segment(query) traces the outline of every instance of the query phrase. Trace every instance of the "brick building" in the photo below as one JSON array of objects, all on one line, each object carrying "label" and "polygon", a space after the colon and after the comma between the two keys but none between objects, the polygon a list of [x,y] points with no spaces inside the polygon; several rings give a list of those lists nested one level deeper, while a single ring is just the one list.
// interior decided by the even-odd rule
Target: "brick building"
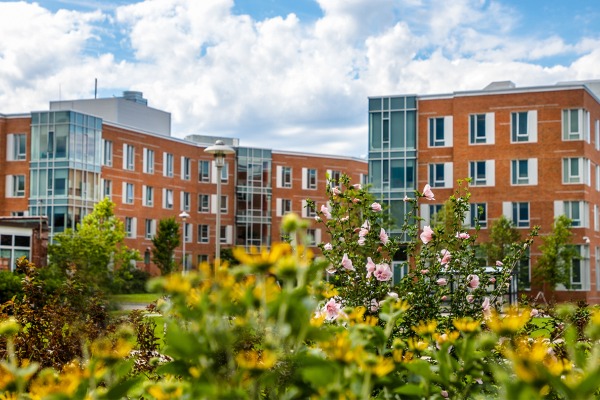
[{"label": "brick building", "polygon": [[[487,240],[492,222],[504,214],[524,235],[535,225],[541,226],[540,235],[548,234],[555,217],[564,214],[573,220],[573,242],[582,258],[574,261],[570,290],[560,286],[556,294],[558,299],[571,300],[581,299],[591,303],[600,303],[600,81],[584,81],[545,86],[518,88],[511,82],[495,82],[482,90],[435,95],[382,96],[369,98],[369,160],[370,182],[376,195],[388,203],[396,219],[401,221],[408,205],[401,200],[429,182],[439,203],[422,205],[419,211],[426,224],[453,192],[458,179],[469,177],[472,207],[464,223],[472,229],[478,216],[481,224],[480,241]],[[531,271],[535,266],[541,240],[537,239],[530,252],[530,258],[517,269],[521,290],[535,296],[540,288],[531,288]],[[478,206],[482,213],[477,215]]]},{"label": "brick building", "polygon": [[[282,237],[279,228],[283,214],[293,211],[312,221],[312,214],[303,207],[306,197],[325,203],[326,174],[348,173],[353,182],[364,182],[367,174],[367,160],[345,157],[245,147],[241,146],[238,140],[194,135],[181,139],[171,137],[170,114],[150,107],[139,92],[125,92],[123,97],[115,98],[51,102],[49,110],[16,115],[0,115],[0,148],[4,149],[5,156],[0,158],[0,174],[6,185],[0,185],[0,216],[47,218],[50,243],[54,234],[76,226],[99,200],[107,196],[116,204],[115,214],[124,220],[127,234],[126,245],[139,250],[144,259],[137,267],[157,272],[150,261],[151,241],[160,219],[178,216],[184,210],[191,216],[185,222],[186,264],[191,269],[203,260],[213,261],[215,248],[216,192],[217,172],[212,155],[203,151],[219,138],[236,151],[228,157],[222,171],[221,238],[222,247],[234,246],[269,245]],[[321,230],[315,226],[311,231],[315,246],[321,239]],[[183,260],[183,246],[176,251],[176,260]],[[36,235],[30,231],[31,242],[35,244]]]}]

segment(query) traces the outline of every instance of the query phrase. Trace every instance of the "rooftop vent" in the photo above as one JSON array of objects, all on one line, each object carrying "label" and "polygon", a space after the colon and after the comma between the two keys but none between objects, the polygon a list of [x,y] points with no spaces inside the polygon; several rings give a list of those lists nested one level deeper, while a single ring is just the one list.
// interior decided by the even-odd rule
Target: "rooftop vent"
[{"label": "rooftop vent", "polygon": [[132,101],[139,104],[146,105],[147,107],[147,99],[143,99],[143,93],[138,91],[124,91],[123,94],[123,98],[126,100]]},{"label": "rooftop vent", "polygon": [[491,90],[512,89],[516,88],[516,84],[511,81],[495,81],[497,82],[493,82],[486,86],[483,90]]}]

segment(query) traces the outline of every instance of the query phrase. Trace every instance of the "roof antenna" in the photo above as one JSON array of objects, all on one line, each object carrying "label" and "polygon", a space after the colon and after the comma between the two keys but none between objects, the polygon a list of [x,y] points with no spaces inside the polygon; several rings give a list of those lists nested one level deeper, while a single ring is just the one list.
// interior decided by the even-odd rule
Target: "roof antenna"
[{"label": "roof antenna", "polygon": [[95,82],[94,95],[94,99],[98,98],[97,97],[97,82],[98,82],[97,78],[95,78]]}]

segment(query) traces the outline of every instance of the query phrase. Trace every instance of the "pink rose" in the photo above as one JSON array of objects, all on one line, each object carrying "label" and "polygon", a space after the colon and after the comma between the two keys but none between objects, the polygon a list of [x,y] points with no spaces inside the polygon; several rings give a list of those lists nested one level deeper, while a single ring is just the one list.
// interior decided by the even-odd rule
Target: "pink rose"
[{"label": "pink rose", "polygon": [[345,222],[349,220],[349,216],[345,216],[344,218],[343,216],[340,220],[341,222]]},{"label": "pink rose", "polygon": [[330,219],[331,217],[331,213],[329,211],[328,207],[324,205],[321,206],[321,211],[326,218]]},{"label": "pink rose", "polygon": [[470,237],[471,236],[467,233],[463,232],[459,233],[457,233],[456,236],[457,238],[462,239],[469,239]]},{"label": "pink rose", "polygon": [[399,298],[398,294],[394,292],[390,292],[386,295],[392,298],[397,299]]},{"label": "pink rose", "polygon": [[325,305],[322,310],[326,315],[326,320],[331,321],[336,320],[341,313],[341,304],[337,302],[332,298],[325,304]]},{"label": "pink rose", "polygon": [[354,271],[355,269],[352,263],[351,259],[349,259],[346,253],[343,255],[342,262],[342,267],[347,270],[350,271]]},{"label": "pink rose", "polygon": [[366,268],[367,270],[367,276],[366,274],[367,279],[369,279],[373,273],[375,271],[376,267],[375,263],[372,261],[371,257],[368,257],[367,260]]},{"label": "pink rose", "polygon": [[326,243],[324,246],[324,250],[332,250],[333,247],[332,247],[331,243]]},{"label": "pink rose", "polygon": [[316,222],[320,222],[323,220],[317,215],[316,214],[314,218]]},{"label": "pink rose", "polygon": [[443,295],[441,298],[442,301],[445,301],[449,298],[445,295]]},{"label": "pink rose", "polygon": [[393,275],[393,274],[390,267],[387,263],[383,263],[381,264],[377,264],[375,270],[373,274],[377,280],[382,281],[387,281],[391,279]]},{"label": "pink rose", "polygon": [[371,204],[371,208],[374,212],[378,212],[382,211],[382,207],[379,203],[375,202]]},{"label": "pink rose", "polygon": [[437,279],[436,283],[441,286],[444,286],[448,284],[447,279],[443,278],[438,278],[440,279]]},{"label": "pink rose", "polygon": [[449,395],[447,391],[446,390],[442,390],[440,393],[442,397],[447,398],[449,397]]},{"label": "pink rose", "polygon": [[440,259],[440,263],[444,265],[448,264],[450,262],[451,258],[451,253],[446,249],[442,249],[441,252],[442,258]]},{"label": "pink rose", "polygon": [[468,275],[467,279],[469,282],[468,281],[468,286],[474,289],[475,289],[479,286],[480,282],[479,278],[478,276],[473,274],[474,275]]},{"label": "pink rose", "polygon": [[363,246],[365,245],[366,239],[364,236],[363,236],[359,237],[359,238],[357,242],[359,246]]},{"label": "pink rose", "polygon": [[360,184],[356,184],[352,185],[354,189],[359,190],[363,189],[362,188],[362,185]]},{"label": "pink rose", "polygon": [[424,244],[426,244],[430,242],[432,240],[433,236],[433,230],[429,227],[431,226],[424,226],[423,231],[420,236],[420,238]]},{"label": "pink rose", "polygon": [[491,316],[491,312],[490,301],[488,297],[485,297],[483,302],[482,305],[482,310],[483,314],[486,319],[490,317]]},{"label": "pink rose", "polygon": [[496,282],[496,278],[495,277],[491,277],[489,280],[489,282],[494,283]]},{"label": "pink rose", "polygon": [[370,310],[372,312],[377,312],[379,308],[379,303],[376,299],[372,299],[371,301]]},{"label": "pink rose", "polygon": [[530,315],[531,317],[535,317],[538,316],[539,312],[538,310],[534,308],[530,311]]},{"label": "pink rose", "polygon": [[502,263],[502,261],[498,261],[500,260],[496,261],[496,266],[501,267],[505,264]]},{"label": "pink rose", "polygon": [[369,230],[365,228],[361,228],[359,232],[359,237],[365,238],[364,237],[369,233]]},{"label": "pink rose", "polygon": [[429,270],[427,269],[423,269],[419,272],[424,275],[429,273]]},{"label": "pink rose", "polygon": [[340,195],[341,193],[340,189],[337,187],[333,187],[332,191],[333,195]]},{"label": "pink rose", "polygon": [[409,197],[405,195],[403,199],[404,202],[406,202],[410,201],[410,198]]},{"label": "pink rose", "polygon": [[429,184],[426,184],[423,190],[423,196],[428,200],[435,200],[434,195]]},{"label": "pink rose", "polygon": [[385,245],[387,244],[389,240],[388,236],[383,228],[381,228],[379,236],[381,241],[383,245]]},{"label": "pink rose", "polygon": [[356,204],[360,203],[360,199],[356,198],[355,198],[351,201],[355,204]]},{"label": "pink rose", "polygon": [[468,302],[469,303],[473,303],[474,299],[474,295],[467,295],[466,298]]}]

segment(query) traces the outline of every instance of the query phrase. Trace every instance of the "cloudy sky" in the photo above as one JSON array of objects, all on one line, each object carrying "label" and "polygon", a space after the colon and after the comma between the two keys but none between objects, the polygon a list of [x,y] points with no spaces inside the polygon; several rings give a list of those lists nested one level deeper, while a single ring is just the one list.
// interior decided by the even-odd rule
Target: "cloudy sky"
[{"label": "cloudy sky", "polygon": [[367,96],[394,94],[424,94],[481,89],[492,81],[511,80],[519,86],[550,85],[560,81],[600,79],[600,8],[595,0],[365,0],[47,0],[35,2],[0,1],[0,113],[7,114],[47,109],[50,100],[94,97],[94,79],[98,79],[98,97],[120,96],[123,90],[141,90],[151,106],[172,113],[173,135],[204,134],[239,138],[243,146],[247,146],[364,157],[367,146]]}]

